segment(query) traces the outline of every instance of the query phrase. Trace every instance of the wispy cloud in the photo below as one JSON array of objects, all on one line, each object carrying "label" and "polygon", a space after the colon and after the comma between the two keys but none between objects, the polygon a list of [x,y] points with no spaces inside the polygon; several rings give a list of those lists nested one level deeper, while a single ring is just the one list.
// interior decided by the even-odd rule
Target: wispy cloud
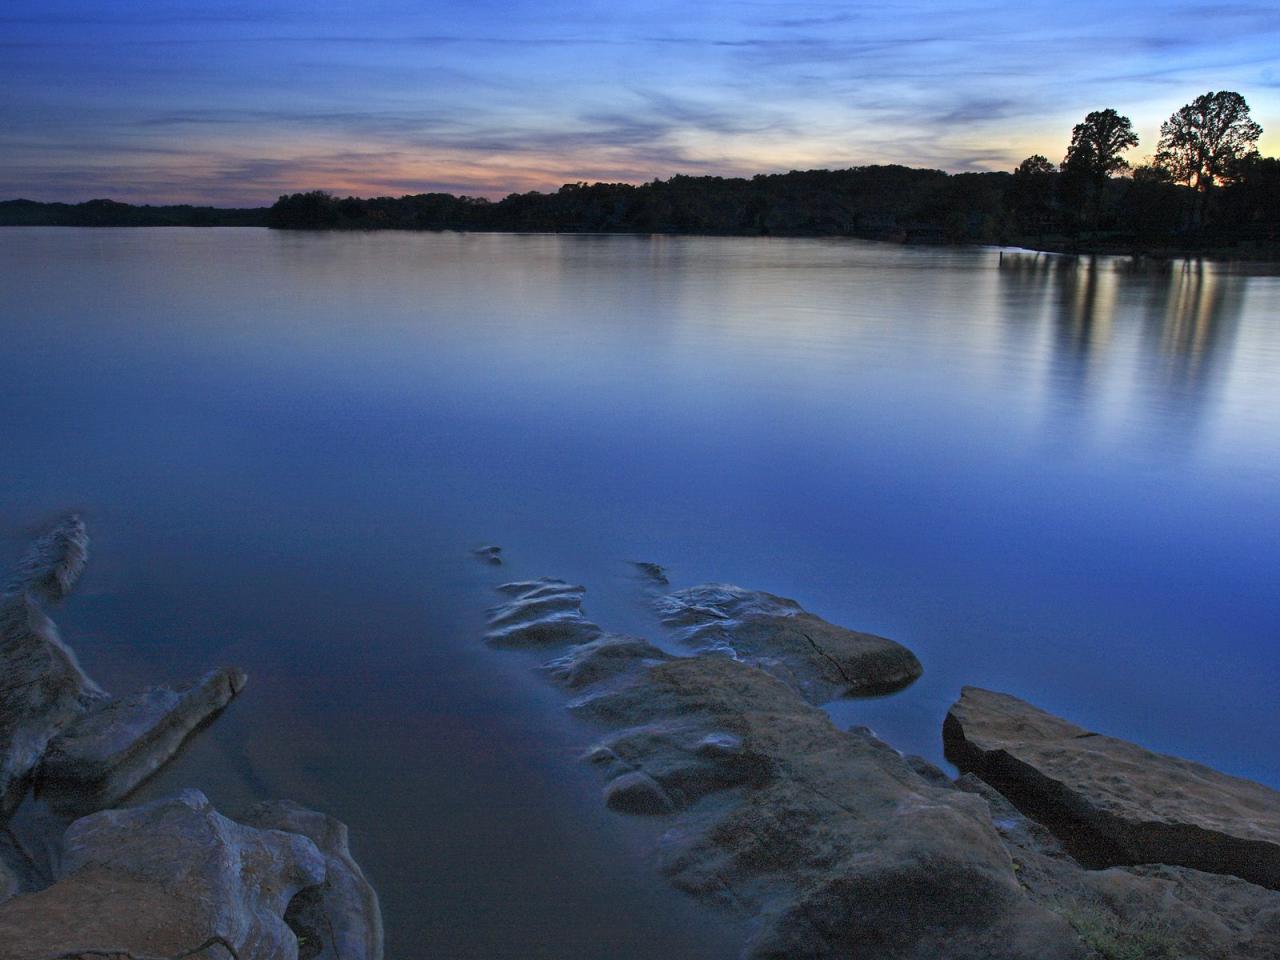
[{"label": "wispy cloud", "polygon": [[256,4],[181,0],[159,7],[143,0],[11,0],[1,18],[0,195],[33,194],[79,199],[106,193],[135,198],[265,202],[281,191],[316,186],[354,192],[413,192],[429,189],[496,195],[583,179],[645,180],[678,172],[743,173],[876,162],[902,162],[958,170],[1008,168],[1030,152],[1059,155],[1073,123],[1088,110],[1109,104],[1131,114],[1149,142],[1160,120],[1206,84],[1242,90],[1262,124],[1280,134],[1280,23],[1273,4],[1080,0],[1071,7],[1045,0],[1020,3],[924,2],[849,5],[815,0],[714,0],[698,5],[620,0],[606,6],[551,0],[442,0],[429,6],[398,0],[359,10],[336,0],[260,0]]}]

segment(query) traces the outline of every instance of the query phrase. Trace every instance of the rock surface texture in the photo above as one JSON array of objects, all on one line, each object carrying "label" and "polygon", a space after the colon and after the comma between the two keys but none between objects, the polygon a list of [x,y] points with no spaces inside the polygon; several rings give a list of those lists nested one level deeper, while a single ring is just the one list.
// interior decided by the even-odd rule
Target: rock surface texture
[{"label": "rock surface texture", "polygon": [[347,827],[338,820],[288,801],[273,801],[256,805],[240,818],[242,823],[264,830],[278,830],[303,836],[314,842],[324,858],[325,876],[323,884],[301,891],[291,902],[285,917],[291,928],[304,935],[300,960],[383,960],[383,932],[378,897],[349,851]]},{"label": "rock surface texture", "polygon": [[601,635],[600,627],[585,618],[581,609],[586,589],[553,578],[502,584],[497,589],[511,598],[508,602],[489,610],[489,629],[485,636],[486,641],[494,646],[528,647],[590,642]]},{"label": "rock surface texture", "polygon": [[921,675],[923,669],[912,651],[892,640],[838,626],[806,611],[793,600],[725,584],[705,584],[661,596],[655,603],[665,626],[673,630],[678,639],[700,652],[721,652],[760,667],[797,689],[810,703],[821,703],[843,696],[876,695],[893,692],[909,685]]},{"label": "rock surface texture", "polygon": [[1280,793],[1253,782],[1229,776],[1188,760],[1154,753],[1129,742],[1091,732],[1009,695],[968,687],[947,715],[943,734],[948,754],[962,769],[976,774],[1054,830],[1071,853],[1091,866],[1162,863],[1233,876],[1273,889],[1280,889]]},{"label": "rock surface texture", "polygon": [[992,821],[1011,854],[1019,880],[1029,896],[1067,919],[1091,957],[1103,960],[1273,960],[1280,955],[1280,893],[1235,878],[1161,864],[1092,870],[1080,867],[1046,828],[1025,816],[995,789],[970,773],[956,780],[956,788],[983,797],[989,804]]},{"label": "rock surface texture", "polygon": [[929,783],[892,749],[867,734],[842,732],[782,681],[750,665],[716,654],[675,659],[629,638],[606,638],[560,657],[551,673],[579,695],[571,709],[611,730],[587,756],[605,776],[604,801],[618,811],[672,819],[664,839],[664,869],[674,884],[691,893],[738,907],[759,918],[746,952],[750,957],[1001,958],[1073,958],[1086,956],[1065,919],[1024,895],[1011,859],[982,799]]},{"label": "rock surface texture", "polygon": [[49,889],[10,900],[0,908],[0,960],[31,960],[83,953],[171,958],[195,950],[210,958],[231,956],[240,960],[297,960],[298,940],[283,919],[290,902],[299,891],[325,882],[325,858],[311,840],[296,834],[244,826],[217,813],[200,791],[191,791],[131,809],[100,812],[77,821],[67,831],[58,879]]}]

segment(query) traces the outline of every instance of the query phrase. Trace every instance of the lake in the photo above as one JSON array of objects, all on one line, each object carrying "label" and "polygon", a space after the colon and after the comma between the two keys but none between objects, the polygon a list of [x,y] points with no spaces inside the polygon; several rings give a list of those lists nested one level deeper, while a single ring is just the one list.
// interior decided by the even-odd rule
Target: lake
[{"label": "lake", "polygon": [[[463,958],[734,956],[742,929],[666,888],[651,853],[660,824],[606,811],[594,772],[576,759],[591,737],[533,668],[543,658],[484,647],[484,613],[502,580],[548,575],[586,584],[591,619],[665,643],[629,560],[663,563],[676,586],[719,580],[793,597],[829,621],[898,639],[917,653],[926,674],[902,694],[828,708],[842,725],[867,724],[897,747],[941,763],[941,719],[964,683],[1007,691],[1088,727],[1280,787],[1280,588],[1280,277],[1236,266],[1068,258],[980,248],[916,248],[838,240],[546,235],[298,234],[253,229],[6,229],[0,232],[0,551],[11,562],[39,521],[70,507],[85,513],[94,556],[77,593],[55,616],[89,673],[114,693],[238,664],[251,678],[239,700],[141,793],[146,797],[196,785],[228,814],[261,797],[290,797],[348,821],[354,851],[382,895],[391,955]],[[485,542],[503,546],[506,565],[489,568],[470,554]]]}]

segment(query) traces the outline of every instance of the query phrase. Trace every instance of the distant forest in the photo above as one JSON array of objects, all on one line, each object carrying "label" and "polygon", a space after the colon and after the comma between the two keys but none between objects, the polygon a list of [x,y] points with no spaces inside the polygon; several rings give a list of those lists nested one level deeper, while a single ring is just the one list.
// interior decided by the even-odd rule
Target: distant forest
[{"label": "distant forest", "polygon": [[845,236],[901,242],[949,243],[974,242],[1017,244],[1045,249],[1190,252],[1275,256],[1280,252],[1280,159],[1259,156],[1255,145],[1262,132],[1239,93],[1209,92],[1177,111],[1162,127],[1158,150],[1147,164],[1132,169],[1120,155],[1139,144],[1129,119],[1110,109],[1091,112],[1074,129],[1066,157],[1057,166],[1041,155],[1026,158],[1014,172],[958,173],[890,165],[758,175],[748,179],[681,175],[640,185],[621,183],[569,183],[553,193],[512,194],[499,201],[441,193],[362,199],[315,191],[284,195],[268,210],[229,210],[205,207],[137,207],[100,200],[78,205],[0,202],[0,224],[117,225],[258,225],[297,230],[430,230],[660,233],[799,236]]},{"label": "distant forest", "polygon": [[1280,238],[1280,159],[1258,159],[1236,181],[1218,190],[1208,211],[1195,190],[1184,185],[1133,178],[1110,178],[1097,196],[1080,197],[1084,191],[1064,173],[1055,171],[950,174],[892,165],[756,176],[750,179],[679,176],[638,186],[602,183],[565,185],[558,192],[514,194],[498,202],[439,193],[390,198],[338,198],[319,191],[283,196],[268,212],[268,225],[284,229],[392,229],[581,232],[620,232],[800,236],[846,236],[903,242],[996,242],[1067,248],[1076,245],[1155,248],[1170,247],[1274,246]]},{"label": "distant forest", "polygon": [[266,226],[269,208],[224,208],[184,205],[157,206],[128,204],[106,199],[97,199],[78,204],[48,203],[20,199],[0,202],[0,226]]}]

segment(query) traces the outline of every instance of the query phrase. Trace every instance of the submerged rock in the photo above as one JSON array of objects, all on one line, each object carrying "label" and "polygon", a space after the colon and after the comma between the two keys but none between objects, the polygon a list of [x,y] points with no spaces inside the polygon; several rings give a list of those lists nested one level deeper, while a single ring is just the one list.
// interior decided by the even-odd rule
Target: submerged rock
[{"label": "submerged rock", "polygon": [[886,694],[903,688],[921,676],[922,668],[914,653],[895,641],[834,625],[803,609],[795,600],[725,584],[707,584],[673,592],[655,601],[664,624],[675,632],[678,638],[701,652],[719,651],[761,667],[796,688],[810,703],[823,703],[838,697]]},{"label": "submerged rock", "polygon": [[1135,744],[1090,732],[1009,695],[968,687],[946,717],[943,736],[948,755],[964,771],[971,771],[1052,829],[1072,854],[1090,866],[1162,863],[1235,876],[1272,889],[1280,889],[1280,793],[1259,784],[1226,775],[1191,761],[1151,752]]},{"label": "submerged rock", "polygon": [[99,812],[75,822],[67,831],[57,883],[45,890],[13,899],[0,906],[0,960],[27,960],[83,954],[143,957],[205,956],[255,960],[297,960],[298,940],[283,919],[287,908],[298,891],[321,884],[326,876],[325,859],[312,841],[298,834],[247,827],[218,814],[200,791],[188,791],[132,809]]},{"label": "submerged rock", "polygon": [[478,560],[493,566],[502,565],[503,561],[501,554],[503,549],[499,546],[493,545],[485,545],[473,550],[472,553]]},{"label": "submerged rock", "polygon": [[321,885],[304,890],[292,899],[285,916],[286,923],[305,938],[301,956],[307,960],[383,960],[383,929],[378,897],[349,851],[347,826],[338,820],[288,801],[274,801],[256,805],[240,818],[242,823],[264,830],[280,830],[306,837],[316,844],[325,859],[325,878]]},{"label": "submerged rock", "polygon": [[587,643],[599,637],[602,632],[598,626],[585,618],[581,607],[586,589],[553,578],[501,584],[497,589],[511,597],[511,601],[489,610],[489,629],[485,636],[487,642],[496,646],[535,646]]},{"label": "submerged rock", "polygon": [[243,671],[223,668],[176,687],[159,686],[128,697],[103,701],[71,723],[50,742],[37,776],[37,793],[56,810],[75,815],[113,806],[172,757],[195,729],[228,704],[247,682]]},{"label": "submerged rock", "polygon": [[661,565],[656,563],[644,561],[632,561],[633,566],[648,580],[654,584],[664,586],[669,584],[669,580],[666,574],[665,568]]}]

